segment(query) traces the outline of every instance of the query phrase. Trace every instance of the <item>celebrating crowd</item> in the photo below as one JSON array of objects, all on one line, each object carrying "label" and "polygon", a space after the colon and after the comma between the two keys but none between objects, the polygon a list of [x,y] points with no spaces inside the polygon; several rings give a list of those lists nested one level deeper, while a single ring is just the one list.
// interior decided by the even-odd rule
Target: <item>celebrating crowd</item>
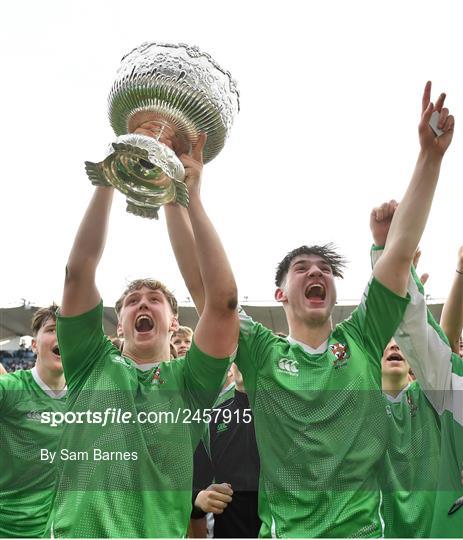
[{"label": "celebrating crowd", "polygon": [[[336,300],[336,278],[342,278],[346,263],[331,244],[296,247],[280,260],[275,277],[275,299],[285,308],[289,336],[278,335],[251,319],[237,304],[237,287],[226,253],[201,201],[202,152],[207,138],[203,133],[189,154],[180,154],[190,198],[188,209],[172,203],[164,208],[174,256],[200,317],[194,333],[179,325],[176,299],[165,285],[154,279],[138,279],[129,284],[116,303],[119,342],[114,343],[102,331],[103,304],[94,278],[104,249],[113,195],[112,187],[96,187],[75,238],[67,264],[61,307],[42,308],[34,316],[32,332],[37,361],[34,368],[0,376],[1,462],[10,464],[0,474],[0,537],[104,538],[109,537],[257,537],[459,537],[463,530],[463,364],[458,352],[463,320],[463,253],[459,253],[455,278],[439,325],[426,308],[424,287],[415,270],[417,248],[429,213],[444,156],[453,139],[454,119],[445,106],[445,93],[431,103],[431,83],[425,84],[419,132],[420,148],[415,170],[400,204],[391,201],[374,208],[369,219],[373,238],[372,273],[360,304],[348,319],[333,327],[331,317]],[[145,119],[133,132],[159,137],[156,123]],[[63,420],[54,426],[44,421],[51,413]],[[141,421],[156,414],[157,422]],[[103,425],[97,417],[113,418]],[[158,421],[169,412],[171,421]],[[437,116],[437,127],[429,122]]]}]

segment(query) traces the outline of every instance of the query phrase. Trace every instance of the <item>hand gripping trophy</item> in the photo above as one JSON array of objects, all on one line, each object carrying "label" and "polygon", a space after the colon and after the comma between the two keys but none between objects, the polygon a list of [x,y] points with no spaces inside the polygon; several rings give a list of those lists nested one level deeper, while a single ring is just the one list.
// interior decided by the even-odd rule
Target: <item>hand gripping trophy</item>
[{"label": "hand gripping trophy", "polygon": [[[188,206],[188,190],[183,180],[184,172],[183,165],[177,156],[188,152],[196,143],[201,132],[207,133],[207,140],[204,150],[204,163],[211,161],[222,149],[231,129],[233,120],[239,109],[239,92],[229,72],[224,70],[206,53],[193,46],[182,44],[144,43],[123,57],[108,99],[109,119],[117,138],[112,144],[105,160],[99,163],[85,162],[87,174],[94,185],[113,186],[126,195],[128,212],[147,218],[158,218],[158,210],[161,205],[175,201],[184,206]],[[155,138],[131,132],[145,121],[154,126]],[[164,144],[161,140],[168,140],[170,145]]]}]

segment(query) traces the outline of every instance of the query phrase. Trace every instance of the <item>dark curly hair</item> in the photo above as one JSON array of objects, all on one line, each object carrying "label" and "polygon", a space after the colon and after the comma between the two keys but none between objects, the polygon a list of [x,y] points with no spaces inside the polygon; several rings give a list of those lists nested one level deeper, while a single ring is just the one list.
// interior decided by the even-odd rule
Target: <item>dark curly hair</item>
[{"label": "dark curly hair", "polygon": [[317,245],[307,246],[305,245],[292,250],[281,260],[277,267],[275,278],[275,283],[277,287],[280,287],[289,269],[291,262],[297,257],[301,255],[315,255],[319,256],[329,264],[335,277],[343,278],[343,270],[346,265],[346,259],[335,251],[335,247],[333,243],[329,243],[321,246]]}]

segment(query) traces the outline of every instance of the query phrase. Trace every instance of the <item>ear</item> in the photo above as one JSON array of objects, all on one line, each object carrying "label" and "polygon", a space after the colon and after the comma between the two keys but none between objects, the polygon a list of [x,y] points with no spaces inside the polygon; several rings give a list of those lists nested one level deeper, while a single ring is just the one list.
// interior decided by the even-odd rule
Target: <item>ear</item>
[{"label": "ear", "polygon": [[279,302],[283,303],[287,301],[286,293],[285,293],[284,289],[280,288],[277,288],[274,294],[274,297],[277,302]]},{"label": "ear", "polygon": [[37,353],[37,342],[35,338],[32,338],[31,342],[31,346],[32,350],[36,355]]},{"label": "ear", "polygon": [[178,330],[179,326],[179,322],[177,317],[174,317],[172,320],[169,330],[171,332],[175,332]]},{"label": "ear", "polygon": [[124,336],[121,323],[119,322],[118,322],[116,330],[116,334],[118,338],[123,338]]}]

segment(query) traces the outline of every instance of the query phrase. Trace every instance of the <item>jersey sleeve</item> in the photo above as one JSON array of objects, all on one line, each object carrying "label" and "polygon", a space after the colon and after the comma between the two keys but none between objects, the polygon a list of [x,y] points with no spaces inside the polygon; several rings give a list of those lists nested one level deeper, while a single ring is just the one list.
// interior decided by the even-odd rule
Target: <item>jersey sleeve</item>
[{"label": "jersey sleeve", "polygon": [[6,390],[4,386],[4,384],[2,384],[2,379],[0,379],[0,413],[4,411],[6,398]]},{"label": "jersey sleeve", "polygon": [[271,330],[256,322],[240,307],[239,309],[240,329],[240,333],[236,360],[235,361],[239,369],[243,375],[244,383],[247,391],[251,391],[255,387],[256,375],[262,366],[265,360],[268,356],[268,351],[274,346],[278,339]]},{"label": "jersey sleeve", "polygon": [[408,285],[411,301],[396,335],[396,341],[410,364],[428,399],[439,414],[445,409],[452,409],[451,402],[452,374],[452,357],[454,356],[447,338],[427,307],[425,299],[424,289],[413,267],[412,269]]},{"label": "jersey sleeve", "polygon": [[87,378],[94,365],[103,354],[105,348],[111,345],[105,336],[103,330],[103,305],[102,301],[93,309],[80,315],[73,317],[67,317],[61,316],[58,312],[57,321],[57,334],[61,357],[65,376],[68,387],[70,389],[81,381]]},{"label": "jersey sleeve", "polygon": [[[17,373],[11,373],[0,377],[0,414],[7,414],[14,409],[18,401],[22,399],[22,393],[24,388],[22,379],[17,377]],[[1,421],[1,415],[0,417],[0,423]]]},{"label": "jersey sleeve", "polygon": [[185,358],[184,367],[184,381],[187,398],[188,403],[192,410],[204,409],[212,407],[221,389],[225,379],[227,370],[235,358],[235,354],[228,358],[220,359],[212,357],[204,353],[198,348],[193,339],[192,345]]},{"label": "jersey sleeve", "polygon": [[[0,413],[6,413],[9,407],[9,401],[8,397],[11,392],[9,392],[9,380],[3,376],[1,377],[0,378]],[[0,419],[1,421],[1,416]]]},{"label": "jersey sleeve", "polygon": [[[450,391],[452,384],[452,358],[453,354],[447,338],[441,328],[427,308],[424,289],[412,265],[407,288],[410,300],[399,328],[394,336],[401,350],[404,354],[428,399],[437,412],[441,414],[445,408],[451,408],[451,404],[447,402],[451,399]],[[372,253],[372,262],[375,263],[381,255],[382,249],[374,249]]]},{"label": "jersey sleeve", "polygon": [[387,344],[393,336],[401,321],[409,301],[409,297],[404,298],[396,294],[380,283],[373,275],[365,290],[360,304],[346,321],[342,323],[343,328],[363,344],[370,357],[379,365],[385,348]]}]

